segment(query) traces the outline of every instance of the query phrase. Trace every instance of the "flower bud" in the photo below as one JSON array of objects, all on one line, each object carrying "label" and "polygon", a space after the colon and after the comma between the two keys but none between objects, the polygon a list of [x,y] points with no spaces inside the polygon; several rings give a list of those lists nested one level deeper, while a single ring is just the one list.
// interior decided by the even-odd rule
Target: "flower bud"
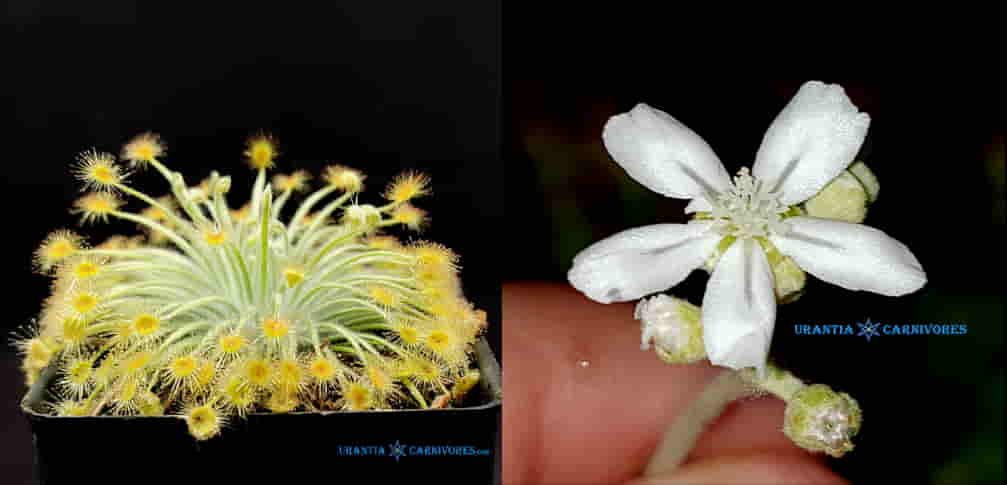
[{"label": "flower bud", "polygon": [[806,274],[796,263],[793,259],[787,256],[783,256],[771,266],[774,277],[774,288],[778,302],[791,302],[797,299],[806,282]]},{"label": "flower bud", "polygon": [[862,417],[860,408],[856,401],[846,393],[837,393],[824,384],[814,384],[798,390],[787,403],[784,419],[784,433],[798,446],[813,452],[824,452],[834,457],[839,457],[853,449],[852,439],[857,433],[861,425]]},{"label": "flower bud", "polygon": [[782,254],[770,241],[764,239],[759,241],[762,248],[765,252],[767,260],[772,270],[774,278],[774,291],[778,303],[789,303],[799,298],[806,282],[806,274],[796,263],[793,259]]},{"label": "flower bud", "polygon": [[634,317],[641,321],[641,350],[649,350],[652,343],[658,356],[664,361],[670,364],[679,364],[692,363],[706,358],[705,348],[703,342],[700,315],[700,308],[681,299],[661,294],[640,300],[635,310]]},{"label": "flower bud", "polygon": [[867,191],[858,179],[848,171],[844,171],[830,182],[815,195],[804,202],[804,208],[810,216],[853,223],[862,223],[866,216],[869,197]]},{"label": "flower bud", "polygon": [[875,175],[864,162],[856,161],[847,168],[850,173],[857,178],[864,188],[867,194],[869,203],[873,203],[877,199],[880,188],[880,183]]}]

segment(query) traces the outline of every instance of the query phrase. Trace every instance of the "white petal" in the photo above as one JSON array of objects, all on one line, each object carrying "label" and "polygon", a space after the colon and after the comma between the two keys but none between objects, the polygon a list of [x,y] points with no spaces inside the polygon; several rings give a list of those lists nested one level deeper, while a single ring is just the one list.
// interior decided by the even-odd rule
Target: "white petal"
[{"label": "white petal", "polygon": [[864,290],[888,296],[899,296],[919,290],[926,282],[926,276],[920,263],[906,246],[879,230],[864,225],[802,216],[785,219],[791,229],[787,234],[771,236],[771,240],[781,252],[789,256],[804,270],[820,279],[850,290]]},{"label": "white petal", "polygon": [[776,315],[776,304],[772,272],[762,248],[750,239],[743,239],[731,245],[719,260],[707,285],[702,304],[702,319],[704,344],[711,363],[735,369],[749,367],[764,368],[769,351]]},{"label": "white petal", "polygon": [[725,190],[730,185],[730,179],[725,168],[705,141],[684,125],[666,113],[641,103],[628,112],[617,115],[609,119],[603,131],[603,142],[614,160],[625,169],[630,176],[651,190],[666,196],[676,198],[693,198],[710,191],[717,192]]},{"label": "white petal", "polygon": [[781,201],[788,205],[799,203],[814,195],[853,161],[866,135],[870,120],[866,113],[859,113],[840,85],[829,85],[816,81],[810,81],[801,86],[798,92],[776,118],[765,134],[753,167],[753,175],[781,193]]},{"label": "white petal", "polygon": [[706,212],[710,212],[714,209],[706,197],[698,197],[691,200],[685,209],[685,213]]},{"label": "white petal", "polygon": [[713,251],[720,239],[719,235],[709,231],[710,223],[692,223],[688,224],[662,224],[640,227],[624,231],[597,242],[584,250],[574,258],[574,264],[568,274],[569,281],[577,289],[593,300],[603,303],[633,300],[652,293],[663,291],[679,283],[693,270],[700,266]]}]

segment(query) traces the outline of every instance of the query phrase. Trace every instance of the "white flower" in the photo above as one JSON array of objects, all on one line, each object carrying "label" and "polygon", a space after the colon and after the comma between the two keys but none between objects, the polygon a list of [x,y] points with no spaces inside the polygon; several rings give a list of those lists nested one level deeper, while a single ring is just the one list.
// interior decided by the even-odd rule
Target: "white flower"
[{"label": "white flower", "polygon": [[870,121],[868,114],[858,112],[841,87],[813,81],[804,84],[767,130],[751,171],[744,169],[732,180],[712,149],[696,134],[668,114],[643,104],[609,119],[602,137],[611,156],[635,179],[652,190],[669,197],[691,199],[685,211],[709,213],[710,217],[685,224],[657,224],[627,230],[595,243],[578,254],[568,275],[571,284],[591,299],[603,303],[632,300],[671,288],[704,263],[722,240],[735,241],[721,254],[708,283],[702,304],[703,336],[707,353],[712,363],[737,369],[748,367],[764,368],[776,315],[773,274],[761,245],[770,243],[810,274],[844,288],[897,296],[919,290],[927,280],[921,265],[907,247],[878,230],[859,224],[796,215],[789,209],[813,196],[851,164],[863,141]]}]

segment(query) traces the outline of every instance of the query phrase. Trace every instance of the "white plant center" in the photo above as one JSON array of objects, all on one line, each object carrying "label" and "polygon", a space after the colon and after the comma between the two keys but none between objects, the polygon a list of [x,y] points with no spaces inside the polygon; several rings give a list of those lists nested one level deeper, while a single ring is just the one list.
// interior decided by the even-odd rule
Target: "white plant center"
[{"label": "white plant center", "polygon": [[716,195],[710,203],[712,207],[711,215],[717,229],[722,235],[743,238],[767,237],[771,234],[785,234],[788,225],[783,221],[785,213],[790,209],[779,200],[779,193],[771,190],[761,181],[753,177],[746,166],[734,178],[729,190]]}]

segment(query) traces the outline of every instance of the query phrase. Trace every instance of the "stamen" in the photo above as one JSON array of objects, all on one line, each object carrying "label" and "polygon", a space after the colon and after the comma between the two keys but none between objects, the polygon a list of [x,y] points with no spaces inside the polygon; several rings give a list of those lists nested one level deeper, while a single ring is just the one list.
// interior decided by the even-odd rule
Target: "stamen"
[{"label": "stamen", "polygon": [[711,202],[713,209],[711,214],[718,230],[723,234],[742,238],[765,237],[772,233],[785,232],[787,227],[783,220],[783,215],[789,208],[779,201],[779,194],[766,187],[763,182],[751,176],[748,168],[742,168],[734,179],[732,186],[728,191],[718,194]]}]

